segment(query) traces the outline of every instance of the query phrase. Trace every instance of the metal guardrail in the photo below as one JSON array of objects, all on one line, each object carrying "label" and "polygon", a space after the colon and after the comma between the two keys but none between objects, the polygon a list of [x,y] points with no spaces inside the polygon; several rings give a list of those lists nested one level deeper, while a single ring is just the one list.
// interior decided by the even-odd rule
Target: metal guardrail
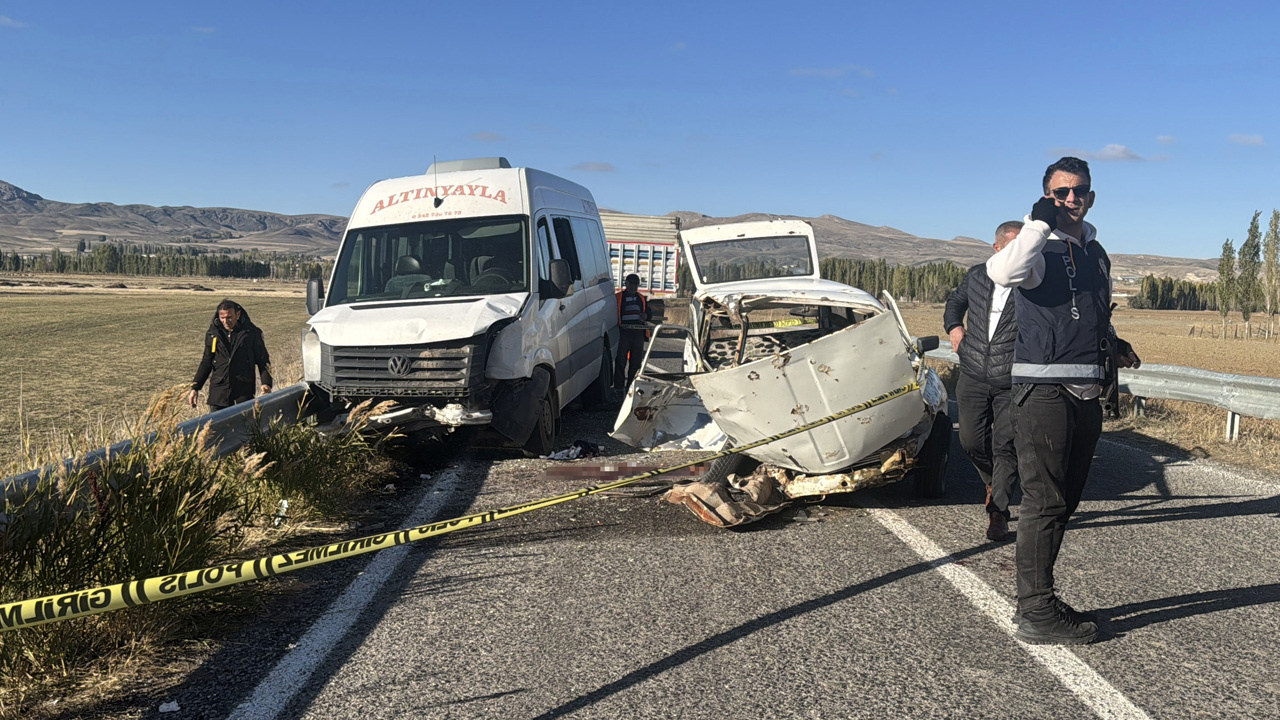
[{"label": "metal guardrail", "polygon": [[[1140,417],[1145,411],[1145,400],[1149,398],[1186,401],[1215,406],[1227,411],[1225,438],[1229,441],[1239,440],[1240,417],[1245,416],[1266,419],[1280,419],[1280,379],[1255,376],[1235,375],[1176,365],[1144,364],[1140,369],[1121,369],[1119,376],[1120,390],[1135,397],[1135,411]],[[946,361],[955,364],[959,362],[956,354],[950,349],[941,348],[927,353],[927,357]]]},{"label": "metal guardrail", "polygon": [[[255,410],[260,409],[259,426],[263,427],[275,420],[292,423],[299,419],[302,401],[307,389],[306,383],[299,383],[256,398],[251,402],[246,402],[181,423],[176,428],[181,434],[194,434],[208,426],[220,457],[236,451],[249,438],[249,429],[254,417]],[[128,452],[133,446],[133,440],[126,440],[106,448],[98,449],[81,457],[62,461],[67,469],[97,465],[106,458]],[[27,472],[5,479],[0,489],[5,497],[23,494],[33,489],[43,474],[57,469],[53,466]]]}]

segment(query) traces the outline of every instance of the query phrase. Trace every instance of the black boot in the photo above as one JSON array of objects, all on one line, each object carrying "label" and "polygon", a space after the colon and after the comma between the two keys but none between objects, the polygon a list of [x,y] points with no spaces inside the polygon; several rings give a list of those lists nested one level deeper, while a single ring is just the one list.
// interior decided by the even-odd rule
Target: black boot
[{"label": "black boot", "polygon": [[1076,620],[1052,606],[1047,612],[1025,615],[1019,618],[1015,637],[1023,642],[1036,645],[1078,645],[1091,643],[1098,638],[1098,628],[1094,622]]}]

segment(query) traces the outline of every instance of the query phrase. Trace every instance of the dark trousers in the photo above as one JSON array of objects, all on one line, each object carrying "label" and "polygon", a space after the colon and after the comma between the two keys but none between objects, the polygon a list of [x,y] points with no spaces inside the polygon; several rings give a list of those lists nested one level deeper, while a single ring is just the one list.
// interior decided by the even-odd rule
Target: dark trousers
[{"label": "dark trousers", "polygon": [[619,335],[619,344],[615,358],[614,382],[619,387],[624,387],[634,380],[643,360],[646,331],[642,330],[621,329]]},{"label": "dark trousers", "polygon": [[[1102,427],[1102,408],[1097,400],[1080,400],[1059,384],[1035,385],[1023,403],[1013,407],[1015,439],[1023,496],[1018,518],[1016,553],[1018,608],[1019,614],[1038,618],[1047,615],[1054,596],[1054,567],[1068,521],[1079,503]],[[1017,398],[1019,385],[1012,394]]]},{"label": "dark trousers", "polygon": [[214,412],[228,408],[238,404],[252,400],[254,396],[253,395],[249,395],[233,399],[229,405],[217,405],[210,403],[209,406],[210,412]]},{"label": "dark trousers", "polygon": [[956,387],[956,397],[959,410],[959,428],[960,442],[989,491],[989,499],[986,504],[986,512],[1000,512],[1008,519],[1010,496],[1018,478],[1017,454],[1015,450],[1010,390],[995,387],[961,372]]}]

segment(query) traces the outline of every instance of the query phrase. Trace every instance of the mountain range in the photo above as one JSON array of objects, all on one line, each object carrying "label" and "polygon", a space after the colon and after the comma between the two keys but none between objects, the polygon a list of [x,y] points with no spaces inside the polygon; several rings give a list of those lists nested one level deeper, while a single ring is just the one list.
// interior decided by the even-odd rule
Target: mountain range
[{"label": "mountain range", "polygon": [[[159,207],[138,204],[118,205],[111,203],[66,203],[47,199],[0,180],[0,252],[46,253],[55,247],[72,252],[82,239],[94,244],[103,240],[176,245],[194,243],[235,250],[254,249],[329,257],[335,253],[347,219],[325,214],[291,215],[231,208]],[[883,258],[891,264],[920,264],[948,260],[966,266],[983,261],[991,252],[988,242],[962,236],[949,240],[919,237],[893,227],[868,225],[830,215],[804,219],[813,225],[822,257]],[[1112,254],[1113,277],[1129,279],[1149,274],[1202,281],[1217,279],[1217,259],[1190,259],[1148,255]],[[687,210],[668,213],[679,219],[682,227],[794,216],[780,216],[755,213],[729,218],[711,217]]]}]

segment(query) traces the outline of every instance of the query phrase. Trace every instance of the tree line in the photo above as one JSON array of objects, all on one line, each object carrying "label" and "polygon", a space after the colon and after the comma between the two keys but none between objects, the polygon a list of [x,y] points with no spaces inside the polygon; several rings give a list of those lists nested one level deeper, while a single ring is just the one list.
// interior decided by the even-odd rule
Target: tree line
[{"label": "tree line", "polygon": [[[918,302],[942,302],[963,280],[968,269],[949,261],[936,262],[917,266],[897,264],[889,264],[885,259],[861,260],[845,258],[827,258],[820,261],[819,270],[821,277],[862,289],[877,297],[886,289],[897,299]],[[702,269],[715,283],[745,278],[784,277],[790,275],[787,268],[780,266],[775,261],[753,260],[719,265],[713,263]],[[694,286],[692,277],[687,265],[682,258],[678,272],[678,286],[681,297],[692,293]]]},{"label": "tree line", "polygon": [[1225,333],[1227,319],[1232,309],[1238,309],[1246,327],[1246,337],[1252,337],[1251,320],[1254,312],[1264,311],[1267,321],[1267,338],[1273,334],[1275,316],[1280,310],[1280,210],[1273,210],[1265,239],[1260,232],[1260,211],[1254,213],[1244,241],[1237,252],[1230,237],[1223,243],[1219,266],[1219,279],[1215,284],[1215,297]]},{"label": "tree line", "polygon": [[15,251],[5,255],[0,252],[0,270],[14,272],[132,275],[179,277],[197,276],[202,277],[295,279],[327,276],[332,263],[308,255],[250,250],[242,251],[191,246],[178,247],[146,243],[105,242],[94,245],[91,250],[65,253],[55,248],[50,254],[20,255]]}]

